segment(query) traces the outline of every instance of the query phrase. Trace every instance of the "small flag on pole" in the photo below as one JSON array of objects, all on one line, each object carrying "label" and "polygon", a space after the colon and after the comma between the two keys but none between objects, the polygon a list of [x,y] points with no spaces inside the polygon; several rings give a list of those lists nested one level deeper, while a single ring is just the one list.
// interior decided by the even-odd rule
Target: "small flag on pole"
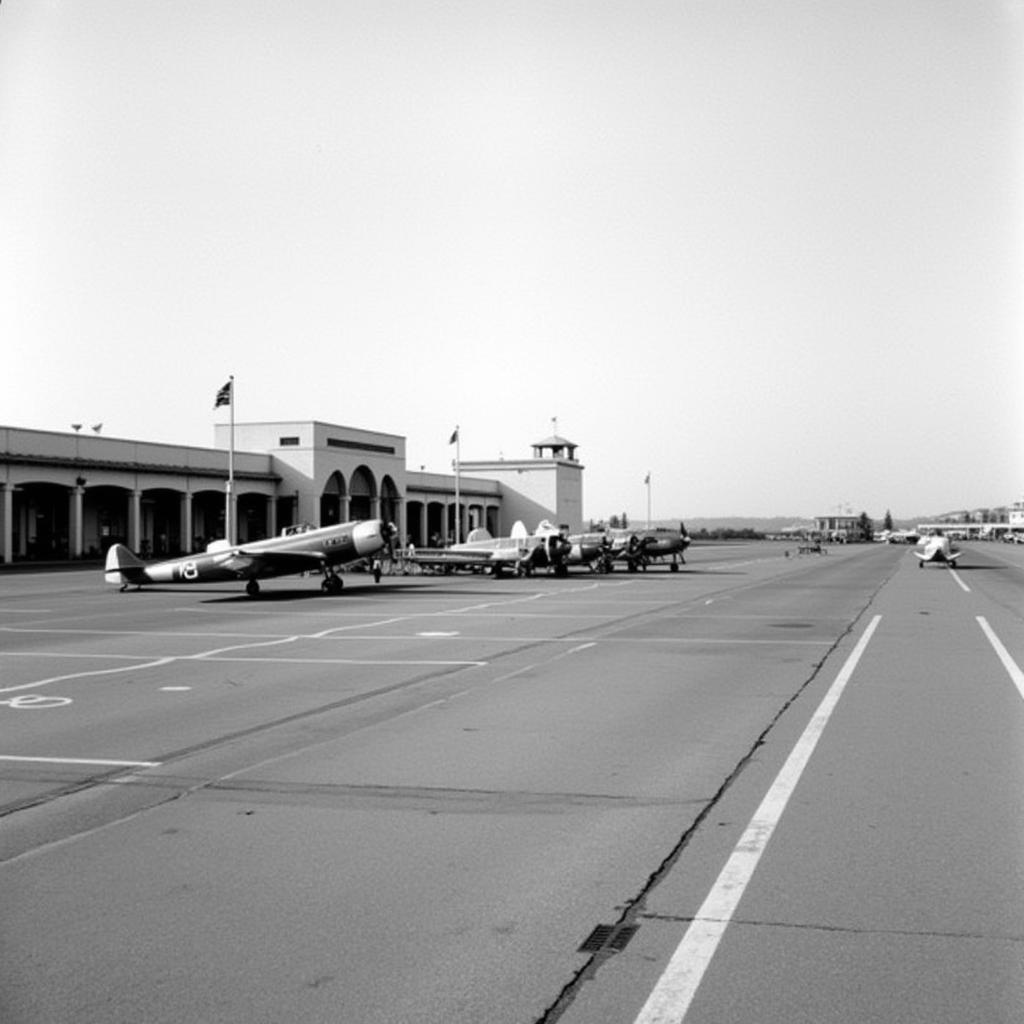
[{"label": "small flag on pole", "polygon": [[230,380],[217,391],[215,401],[215,409],[223,405],[232,405],[232,380]]},{"label": "small flag on pole", "polygon": [[454,444],[458,441],[459,437],[459,429],[460,428],[456,427],[451,436],[448,443],[450,444]]},{"label": "small flag on pole", "polygon": [[644,480],[644,485],[648,485],[650,484],[651,476],[650,472],[648,472]]}]

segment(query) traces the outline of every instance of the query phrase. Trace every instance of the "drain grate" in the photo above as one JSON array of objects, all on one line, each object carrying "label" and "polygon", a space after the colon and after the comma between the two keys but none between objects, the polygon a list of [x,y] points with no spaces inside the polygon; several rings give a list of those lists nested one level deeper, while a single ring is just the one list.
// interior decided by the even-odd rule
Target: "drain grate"
[{"label": "drain grate", "polygon": [[597,925],[587,939],[578,947],[578,952],[585,953],[595,953],[601,951],[619,952],[624,949],[638,929],[639,925]]}]

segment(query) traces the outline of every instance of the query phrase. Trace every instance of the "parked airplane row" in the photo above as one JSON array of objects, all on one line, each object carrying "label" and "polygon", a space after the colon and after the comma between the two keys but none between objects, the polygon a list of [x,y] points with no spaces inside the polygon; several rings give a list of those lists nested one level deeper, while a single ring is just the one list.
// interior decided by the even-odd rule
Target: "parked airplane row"
[{"label": "parked airplane row", "polygon": [[[352,522],[318,528],[307,526],[287,526],[279,537],[238,545],[216,540],[202,553],[161,562],[145,562],[121,544],[110,547],[105,564],[105,580],[124,589],[150,584],[212,582],[245,580],[248,595],[257,596],[261,579],[307,572],[321,573],[324,593],[339,593],[344,585],[335,568],[394,551],[395,526],[378,519]],[[670,571],[677,572],[690,541],[682,522],[678,530],[661,527],[639,531],[617,530],[571,535],[544,520],[532,535],[517,521],[509,537],[494,538],[485,530],[474,530],[465,543],[413,551],[405,555],[405,562],[446,571],[462,568],[488,571],[497,578],[507,570],[521,577],[545,568],[560,577],[568,574],[570,566],[587,566],[596,572],[610,572],[621,562],[632,572],[645,569],[654,562],[668,560]]]}]

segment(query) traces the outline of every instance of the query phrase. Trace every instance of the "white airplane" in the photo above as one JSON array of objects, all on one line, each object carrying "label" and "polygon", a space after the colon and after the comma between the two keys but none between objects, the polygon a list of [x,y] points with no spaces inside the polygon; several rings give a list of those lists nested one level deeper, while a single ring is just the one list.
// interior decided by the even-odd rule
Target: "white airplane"
[{"label": "white airplane", "polygon": [[929,535],[922,538],[913,553],[919,561],[919,568],[923,568],[926,563],[947,564],[954,567],[957,558],[961,556],[962,552],[953,550],[949,538],[943,535],[941,531],[935,531]]},{"label": "white airplane", "polygon": [[419,549],[406,560],[419,565],[449,570],[458,568],[489,569],[495,577],[500,577],[506,568],[512,569],[517,576],[531,575],[536,568],[548,567],[558,576],[566,576],[573,546],[566,534],[544,519],[533,535],[529,534],[521,520],[515,523],[509,537],[493,538],[486,529],[479,528],[472,531],[466,541],[443,548]]},{"label": "white airplane", "polygon": [[[144,584],[199,583],[246,580],[246,592],[253,597],[260,593],[258,579],[309,572],[323,573],[322,589],[325,593],[338,594],[344,585],[333,567],[371,557],[392,544],[396,528],[380,519],[342,523],[320,528],[304,525],[286,527],[278,537],[234,546],[222,539],[212,542],[204,553],[158,562],[144,562],[122,544],[115,544],[108,551],[105,567],[105,582],[121,585],[122,592],[130,586],[141,588]],[[375,577],[379,583],[379,570],[375,570]]]}]

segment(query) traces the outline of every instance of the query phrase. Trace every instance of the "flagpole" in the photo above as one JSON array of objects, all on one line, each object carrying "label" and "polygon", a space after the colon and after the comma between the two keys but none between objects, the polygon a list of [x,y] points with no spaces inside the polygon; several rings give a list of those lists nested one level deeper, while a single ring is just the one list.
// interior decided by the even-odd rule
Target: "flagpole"
[{"label": "flagpole", "polygon": [[233,502],[234,482],[235,415],[234,377],[232,374],[229,378],[230,396],[229,467],[229,474],[226,498],[226,538],[229,544],[235,544],[235,530]]},{"label": "flagpole", "polygon": [[457,424],[455,431],[456,450],[455,467],[455,544],[461,543],[461,518],[460,495],[460,429]]},{"label": "flagpole", "polygon": [[645,480],[647,488],[647,529],[651,530],[651,475],[649,470]]}]

